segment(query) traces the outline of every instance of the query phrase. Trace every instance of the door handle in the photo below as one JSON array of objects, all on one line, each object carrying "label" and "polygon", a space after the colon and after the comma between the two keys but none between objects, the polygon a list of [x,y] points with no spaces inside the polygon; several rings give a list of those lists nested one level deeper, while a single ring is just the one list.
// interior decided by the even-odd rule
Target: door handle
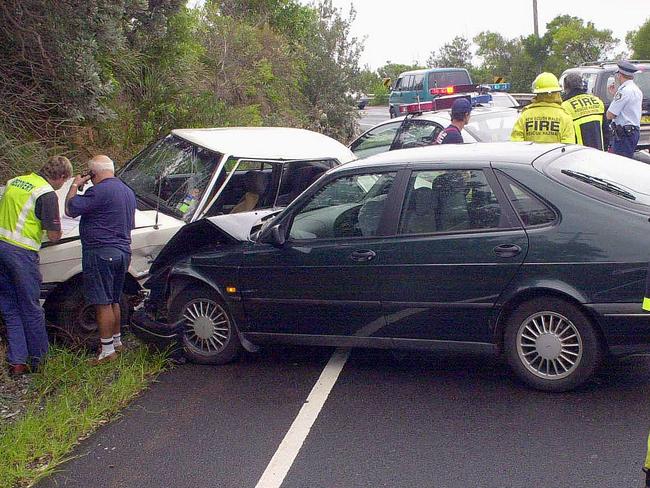
[{"label": "door handle", "polygon": [[365,262],[370,261],[376,257],[376,253],[371,250],[356,250],[349,256],[351,260],[359,262]]},{"label": "door handle", "polygon": [[503,244],[494,248],[493,250],[498,256],[503,257],[512,257],[516,256],[521,253],[522,249],[518,246],[513,244]]}]

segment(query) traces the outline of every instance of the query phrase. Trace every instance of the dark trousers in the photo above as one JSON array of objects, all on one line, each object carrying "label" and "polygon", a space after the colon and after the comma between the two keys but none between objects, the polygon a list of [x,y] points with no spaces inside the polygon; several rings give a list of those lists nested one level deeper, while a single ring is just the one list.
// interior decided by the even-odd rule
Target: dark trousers
[{"label": "dark trousers", "polygon": [[630,133],[620,136],[616,135],[611,143],[611,152],[615,153],[615,154],[631,158],[633,158],[634,153],[636,147],[638,143],[640,134],[638,130],[635,130]]},{"label": "dark trousers", "polygon": [[48,338],[45,326],[44,313],[39,301],[41,278],[39,267],[39,257],[37,252],[21,248],[0,240],[0,309],[7,329],[8,345],[8,363],[13,364],[27,364],[30,358],[33,366],[37,365],[48,351]]}]

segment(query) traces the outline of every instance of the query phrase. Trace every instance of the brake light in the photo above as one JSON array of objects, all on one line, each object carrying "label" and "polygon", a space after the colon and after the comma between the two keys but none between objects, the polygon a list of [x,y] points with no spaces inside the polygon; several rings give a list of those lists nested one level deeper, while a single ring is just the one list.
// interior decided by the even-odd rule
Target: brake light
[{"label": "brake light", "polygon": [[455,93],[455,87],[453,86],[446,86],[448,87],[436,88],[431,88],[429,92],[433,95],[450,95]]}]

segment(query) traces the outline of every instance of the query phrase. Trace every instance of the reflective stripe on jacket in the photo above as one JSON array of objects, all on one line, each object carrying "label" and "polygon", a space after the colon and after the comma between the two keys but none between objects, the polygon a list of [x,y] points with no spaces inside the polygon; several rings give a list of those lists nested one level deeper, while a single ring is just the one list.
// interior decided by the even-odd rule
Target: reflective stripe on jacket
[{"label": "reflective stripe on jacket", "polygon": [[43,194],[54,191],[50,184],[39,175],[33,173],[25,176],[20,176],[9,181],[0,200],[0,239],[22,248],[37,251],[41,248],[41,240],[43,232],[41,222],[35,215],[36,200]]},{"label": "reflective stripe on jacket", "polygon": [[572,119],[562,107],[559,103],[548,102],[544,101],[538,101],[530,104],[524,108],[519,118],[514,125],[511,135],[511,141],[528,141],[544,143],[575,143],[575,133]]},{"label": "reflective stripe on jacket", "polygon": [[582,93],[570,98],[562,103],[562,106],[573,120],[577,144],[593,147],[602,151],[604,146],[603,139],[603,118],[605,110],[604,104],[600,98],[590,94]]}]

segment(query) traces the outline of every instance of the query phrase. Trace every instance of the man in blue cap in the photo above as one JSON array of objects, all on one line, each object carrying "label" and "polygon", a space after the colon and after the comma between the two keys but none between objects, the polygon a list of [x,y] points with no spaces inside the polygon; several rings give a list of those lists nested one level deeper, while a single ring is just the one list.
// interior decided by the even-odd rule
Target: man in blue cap
[{"label": "man in blue cap", "polygon": [[639,139],[643,94],[633,80],[635,72],[639,69],[629,61],[623,60],[617,63],[618,68],[615,74],[615,81],[619,86],[612,102],[609,107],[606,115],[607,119],[612,121],[612,128],[613,136],[610,141],[609,152],[632,158]]},{"label": "man in blue cap", "polygon": [[435,141],[434,144],[445,144],[464,143],[461,132],[464,127],[469,121],[471,110],[471,102],[465,98],[459,98],[453,102],[451,113],[451,123],[447,128],[440,132]]}]

